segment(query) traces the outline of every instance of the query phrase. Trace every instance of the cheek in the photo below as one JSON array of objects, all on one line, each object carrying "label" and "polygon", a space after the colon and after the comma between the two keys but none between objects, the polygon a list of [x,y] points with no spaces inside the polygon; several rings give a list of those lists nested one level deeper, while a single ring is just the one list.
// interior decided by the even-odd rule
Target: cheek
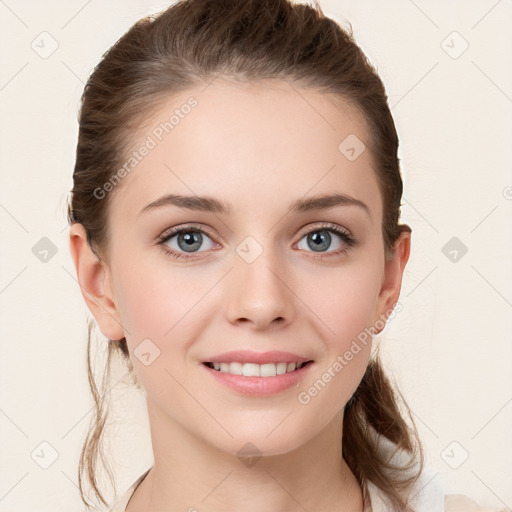
[{"label": "cheek", "polygon": [[362,332],[371,326],[374,320],[375,308],[380,288],[381,273],[378,265],[371,261],[365,262],[361,261],[353,265],[348,265],[336,271],[329,272],[322,275],[318,275],[316,279],[307,281],[310,286],[303,288],[307,304],[313,313],[324,325],[322,331],[327,333],[327,339],[331,349],[346,350],[346,346]]},{"label": "cheek", "polygon": [[[191,279],[190,274],[177,271],[170,274],[168,269],[164,272],[154,265],[140,262],[136,265],[129,265],[127,261],[122,267],[117,266],[116,285],[117,304],[135,371],[140,382],[147,391],[159,388],[162,379],[166,382],[170,379],[166,369],[179,372],[185,367],[188,345],[200,335],[201,323],[196,321],[201,312],[202,305],[200,299],[205,295],[207,288],[204,283],[209,283],[208,279]],[[131,272],[129,268],[137,268],[137,273]]]},{"label": "cheek", "polygon": [[[323,403],[316,413],[329,417],[345,404],[357,387],[366,369],[370,355],[372,342],[372,326],[374,321],[375,307],[380,288],[380,268],[376,261],[360,261],[355,264],[340,268],[338,272],[330,272],[322,276],[317,276],[314,287],[310,287],[307,292],[307,304],[317,319],[317,331],[323,333],[323,346],[324,354],[319,362],[320,381],[317,386],[316,379],[308,384],[322,391],[322,398],[315,400],[318,406]],[[304,403],[315,396],[316,390],[310,388],[312,394],[304,397]]]},{"label": "cheek", "polygon": [[[147,263],[139,262],[133,265],[127,265],[123,268],[119,268],[115,285],[118,298],[118,308],[123,322],[135,342],[137,338],[149,338],[162,341],[171,337],[173,332],[190,322],[190,315],[194,315],[194,307],[205,292],[205,281],[200,278],[191,278],[189,273],[177,270],[169,273],[169,267],[151,265]],[[130,268],[136,268],[137,272],[131,272]]]}]

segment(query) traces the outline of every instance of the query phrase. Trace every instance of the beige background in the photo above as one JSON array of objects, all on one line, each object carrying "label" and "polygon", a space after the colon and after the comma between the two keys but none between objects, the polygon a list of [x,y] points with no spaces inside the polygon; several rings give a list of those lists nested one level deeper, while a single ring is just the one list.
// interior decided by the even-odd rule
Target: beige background
[{"label": "beige background", "polygon": [[[411,406],[424,440],[433,479],[451,493],[465,492],[484,506],[512,507],[512,348],[510,331],[512,306],[512,141],[511,0],[446,1],[408,0],[376,1],[322,0],[324,12],[344,24],[350,20],[357,40],[377,67],[385,83],[401,141],[401,155],[405,186],[403,220],[413,228],[413,246],[400,300],[404,309],[386,328],[381,338],[386,361]],[[141,16],[164,8],[168,3],[139,0],[39,1],[1,0],[0,5],[0,35],[2,43],[2,65],[0,69],[1,148],[0,219],[2,258],[0,272],[1,344],[0,451],[0,511],[26,511],[83,510],[77,491],[77,459],[92,415],[85,367],[86,313],[68,250],[65,204],[71,181],[77,132],[77,104],[86,79],[103,52]],[[120,383],[112,392],[119,408],[112,422],[111,452],[121,492],[153,462],[143,398]],[[454,237],[469,250],[454,262],[444,254],[458,246],[443,248]],[[50,245],[57,253],[43,255]]]}]

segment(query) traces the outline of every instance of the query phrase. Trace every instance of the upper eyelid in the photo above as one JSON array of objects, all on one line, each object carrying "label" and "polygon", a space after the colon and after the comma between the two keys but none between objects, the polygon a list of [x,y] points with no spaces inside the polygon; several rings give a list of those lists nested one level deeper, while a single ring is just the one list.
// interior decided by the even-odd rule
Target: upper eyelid
[{"label": "upper eyelid", "polygon": [[208,229],[201,226],[197,226],[193,224],[189,225],[190,224],[180,225],[180,226],[167,229],[159,236],[158,235],[158,240],[163,240],[168,239],[182,232],[193,231],[198,231],[207,235],[211,238],[215,237]]},{"label": "upper eyelid", "polygon": [[344,227],[337,225],[333,223],[324,222],[319,225],[315,226],[306,227],[300,230],[301,235],[316,231],[319,231],[323,229],[337,231],[335,230],[341,231],[348,236],[352,237],[351,231]]}]

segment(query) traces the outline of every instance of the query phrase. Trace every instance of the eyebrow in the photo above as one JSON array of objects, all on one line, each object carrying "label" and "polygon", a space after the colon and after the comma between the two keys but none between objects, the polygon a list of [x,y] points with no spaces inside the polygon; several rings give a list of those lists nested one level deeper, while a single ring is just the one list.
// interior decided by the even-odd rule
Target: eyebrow
[{"label": "eyebrow", "polygon": [[[218,213],[229,215],[232,211],[231,205],[227,203],[211,197],[207,196],[168,194],[157,199],[143,208],[139,214],[164,207],[173,206],[191,210]],[[295,213],[300,213],[328,209],[338,206],[359,206],[371,217],[371,213],[369,208],[363,201],[344,194],[335,193],[315,196],[305,199],[301,198],[292,202],[289,207],[290,212]]]}]

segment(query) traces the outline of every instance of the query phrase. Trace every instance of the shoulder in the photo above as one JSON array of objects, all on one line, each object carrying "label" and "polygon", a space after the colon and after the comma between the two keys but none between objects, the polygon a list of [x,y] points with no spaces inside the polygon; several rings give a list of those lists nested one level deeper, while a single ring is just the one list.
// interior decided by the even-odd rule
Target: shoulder
[{"label": "shoulder", "polygon": [[[415,486],[408,502],[414,512],[511,512],[504,509],[486,508],[478,506],[479,504],[467,496],[460,494],[444,494],[437,486],[433,486],[427,492],[427,487],[418,492],[417,486]],[[369,512],[388,512],[392,509],[383,494],[377,487],[368,482],[368,489],[370,500]]]},{"label": "shoulder", "polygon": [[149,469],[139,476],[136,480],[124,493],[114,504],[107,512],[125,512],[127,505],[139,484],[142,482],[149,472],[151,468]]},{"label": "shoulder", "polygon": [[445,496],[445,512],[508,512],[504,509],[500,510],[480,507],[477,503],[465,495],[459,494],[450,494]]},{"label": "shoulder", "polygon": [[[414,512],[508,512],[504,510],[495,509],[481,507],[478,503],[466,495],[458,494],[447,494],[444,486],[439,479],[439,474],[427,466],[423,468],[419,477],[411,486],[401,492],[403,497]],[[370,512],[388,512],[392,509],[383,492],[371,482],[366,482],[371,505]],[[381,439],[379,445],[389,458],[388,460],[394,465],[405,467],[410,460],[410,454],[397,450],[395,445],[386,439]]]}]

